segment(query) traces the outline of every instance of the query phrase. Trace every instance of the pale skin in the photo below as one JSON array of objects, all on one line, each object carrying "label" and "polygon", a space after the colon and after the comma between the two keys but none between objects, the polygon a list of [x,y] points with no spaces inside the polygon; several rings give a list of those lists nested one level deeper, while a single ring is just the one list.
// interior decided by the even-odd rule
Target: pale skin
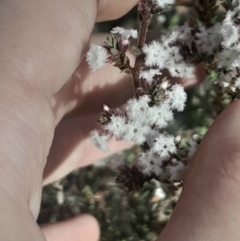
[{"label": "pale skin", "polygon": [[[18,241],[97,241],[99,236],[99,229],[96,220],[90,216],[85,215],[63,222],[39,228],[35,221],[38,214],[43,184],[57,180],[76,168],[86,165],[107,155],[93,148],[88,136],[88,131],[96,127],[96,117],[101,109],[103,103],[119,106],[132,96],[132,86],[128,76],[120,74],[118,70],[109,66],[97,73],[91,73],[82,59],[88,44],[95,21],[103,21],[119,17],[124,14],[136,4],[137,0],[124,1],[120,0],[70,0],[66,1],[32,0],[0,0],[0,7],[0,81],[0,150],[1,154],[0,165],[0,198],[1,202],[0,231],[1,240]],[[217,240],[240,241],[240,218],[238,212],[240,205],[240,146],[239,133],[240,125],[239,102],[235,102],[219,116],[208,132],[192,162],[185,182],[184,189],[170,222],[158,239],[172,241],[183,240],[206,241]],[[110,142],[111,153],[127,148],[129,144]],[[98,42],[103,40],[93,36],[91,41]]]}]

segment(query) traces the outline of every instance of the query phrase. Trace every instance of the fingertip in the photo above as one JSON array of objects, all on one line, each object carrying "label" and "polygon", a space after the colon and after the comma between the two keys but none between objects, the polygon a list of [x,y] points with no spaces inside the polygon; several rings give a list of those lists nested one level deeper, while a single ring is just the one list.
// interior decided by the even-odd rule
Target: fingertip
[{"label": "fingertip", "polygon": [[107,21],[119,18],[125,14],[137,4],[139,0],[127,0],[129,1],[117,0],[114,1],[110,0],[98,0],[98,7],[97,22],[106,21]]},{"label": "fingertip", "polygon": [[[100,227],[98,222],[96,218],[91,215],[87,214],[82,214],[84,215],[77,216],[73,218],[69,221],[76,227],[79,227],[78,232],[79,230],[79,236],[80,236],[84,233],[82,232],[86,233],[86,240],[90,241],[96,241],[99,239],[100,233]],[[87,237],[92,237],[89,239],[87,239]],[[79,238],[78,241],[80,241]]]},{"label": "fingertip", "polygon": [[74,241],[98,241],[100,236],[100,230],[99,225],[97,221],[93,216],[86,214],[82,215],[80,215],[67,220],[55,223],[43,225],[41,227],[42,231],[46,237],[47,241],[65,241],[69,240]]}]

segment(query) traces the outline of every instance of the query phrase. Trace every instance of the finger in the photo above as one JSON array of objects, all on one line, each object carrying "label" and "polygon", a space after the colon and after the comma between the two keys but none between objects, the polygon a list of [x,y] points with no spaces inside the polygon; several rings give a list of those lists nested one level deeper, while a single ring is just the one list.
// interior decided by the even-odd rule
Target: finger
[{"label": "finger", "polygon": [[240,106],[240,102],[238,101],[228,107],[217,119],[210,128],[199,147],[193,161],[187,174],[182,194],[177,204],[170,221],[160,236],[159,240],[167,240],[171,241],[176,240],[217,240],[221,241],[226,240],[232,241],[240,239],[240,233],[238,227],[240,220],[238,213],[235,211],[239,209],[240,197],[239,193],[240,189],[240,135],[239,131],[240,127],[240,115],[239,110]]},{"label": "finger", "polygon": [[39,208],[42,185],[42,173],[54,134],[55,122],[50,103],[50,97],[57,92],[72,74],[80,62],[94,25],[97,12],[97,0],[42,1],[32,0],[10,0],[8,1],[0,1],[0,27],[1,33],[0,44],[1,48],[0,65],[0,109],[1,153],[2,157],[1,164],[7,167],[1,169],[1,177],[5,180],[1,184],[11,191],[12,197],[21,195],[25,202],[30,205],[31,210],[36,218]]},{"label": "finger", "polygon": [[98,13],[97,17],[97,21],[105,21],[115,19],[120,17],[124,15],[125,14],[139,2],[139,0],[123,1],[118,1],[107,0],[103,1],[99,1]]},{"label": "finger", "polygon": [[123,150],[132,147],[133,143],[132,142],[116,141],[114,138],[110,140],[108,144],[109,150],[108,152],[104,152],[100,150],[95,147],[90,139],[89,134],[93,129],[99,129],[100,125],[96,122],[98,115],[94,115],[70,119],[60,123],[56,129],[53,143],[48,157],[48,161],[45,168],[43,178],[44,176],[44,185],[59,179],[66,175],[70,172],[79,167],[82,167],[90,164],[96,161],[107,157],[115,153]]},{"label": "finger", "polygon": [[96,220],[96,219],[89,215],[82,215],[70,219],[68,220],[56,223],[44,225],[41,228],[41,229],[45,236],[47,240],[48,241],[98,241],[99,239],[99,232],[100,234],[99,226]]},{"label": "finger", "polygon": [[8,1],[1,1],[1,34],[0,45],[2,49],[1,54],[1,63],[0,67],[4,72],[5,81],[20,79],[32,85],[46,95],[50,97],[60,89],[77,67],[84,54],[95,23],[98,11],[101,12],[100,20],[106,20],[109,13],[110,19],[115,15],[118,17],[127,12],[138,1],[134,0],[125,1],[119,0],[112,1],[108,0],[79,0],[59,1],[49,1],[45,0],[41,1],[24,0],[19,2],[18,0],[10,0]]}]

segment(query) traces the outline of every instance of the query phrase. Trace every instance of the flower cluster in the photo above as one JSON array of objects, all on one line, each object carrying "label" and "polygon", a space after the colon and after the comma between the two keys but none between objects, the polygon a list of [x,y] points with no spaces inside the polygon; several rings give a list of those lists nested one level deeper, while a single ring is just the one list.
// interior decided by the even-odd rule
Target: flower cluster
[{"label": "flower cluster", "polygon": [[[178,181],[182,180],[187,165],[186,165],[188,158],[183,156],[179,146],[180,141],[178,137],[164,134],[164,129],[173,118],[174,116],[174,111],[183,111],[187,97],[183,87],[178,84],[171,85],[169,81],[165,78],[164,78],[157,81],[148,88],[142,90],[140,95],[129,100],[126,104],[125,111],[113,110],[106,106],[104,106],[104,110],[100,116],[98,121],[103,127],[103,131],[100,133],[94,130],[90,133],[94,144],[103,151],[108,151],[107,142],[112,135],[118,140],[123,140],[141,145],[144,151],[139,157],[139,166],[143,174],[150,176],[151,175],[157,176],[159,180]],[[122,170],[130,170],[129,168],[125,168]]]},{"label": "flower cluster", "polygon": [[[141,146],[143,151],[139,156],[138,161],[132,168],[121,166],[119,180],[128,185],[129,189],[136,187],[140,188],[143,182],[152,178],[166,182],[181,181],[187,168],[188,160],[192,158],[196,150],[199,140],[196,136],[189,140],[187,146],[182,146],[181,137],[167,134],[164,130],[174,118],[174,111],[180,112],[184,110],[187,97],[183,87],[179,84],[172,84],[163,74],[167,71],[173,77],[178,77],[187,79],[194,78],[195,68],[199,63],[204,62],[206,67],[206,72],[209,78],[214,80],[215,86],[231,95],[233,101],[240,91],[240,5],[239,0],[227,0],[221,4],[223,8],[219,8],[220,4],[215,0],[197,1],[193,12],[197,13],[197,18],[190,16],[188,21],[180,26],[176,26],[157,40],[146,44],[146,34],[152,15],[156,12],[160,13],[174,4],[174,0],[140,0],[138,9],[141,21],[141,26],[139,31],[132,29],[125,29],[117,26],[111,31],[111,35],[107,38],[104,46],[91,45],[86,57],[88,63],[91,69],[95,71],[108,63],[112,63],[122,71],[132,75],[135,94],[133,98],[127,101],[125,110],[113,110],[104,105],[103,111],[98,120],[103,130],[99,132],[95,130],[90,133],[94,144],[104,151],[108,150],[107,142],[112,136],[119,140],[132,141]],[[130,44],[130,38],[138,39],[138,44],[130,49],[136,56],[135,66],[131,66],[127,54]]]},{"label": "flower cluster", "polygon": [[148,67],[156,67],[160,70],[167,69],[173,77],[192,78],[194,77],[194,72],[195,66],[193,63],[189,63],[185,60],[186,56],[190,51],[190,50],[187,44],[189,41],[191,34],[191,29],[188,24],[184,25],[176,28],[168,34],[162,37],[160,40],[151,42],[150,44],[146,44],[143,48],[143,52],[145,55],[145,65]]},{"label": "flower cluster", "polygon": [[106,150],[104,143],[109,139],[108,136],[113,135],[118,140],[133,141],[141,146],[145,141],[148,145],[153,144],[154,140],[161,132],[161,130],[167,126],[169,121],[173,120],[173,110],[183,111],[186,100],[186,94],[182,86],[177,84],[171,86],[166,79],[162,83],[155,85],[145,93],[137,98],[130,99],[127,103],[125,112],[112,110],[106,106],[104,108],[105,110],[99,118],[99,123],[102,123],[105,131],[103,137],[97,136],[95,131],[92,132],[92,136],[94,141],[98,147],[103,147],[100,149]]},{"label": "flower cluster", "polygon": [[129,29],[125,29],[120,27],[116,27],[111,30],[112,35],[107,38],[105,42],[105,46],[104,47],[93,44],[90,47],[89,51],[87,52],[86,59],[90,67],[93,71],[95,71],[99,69],[108,63],[115,63],[115,66],[119,68],[123,71],[125,72],[129,72],[131,68],[129,64],[129,59],[126,55],[126,51],[128,50],[129,40],[130,36],[131,37],[135,39],[139,36],[137,30]]},{"label": "flower cluster", "polygon": [[[230,102],[239,97],[240,89],[239,82],[240,84],[240,12],[240,4],[238,0],[231,1],[227,0],[222,2],[222,7],[225,7],[218,16],[221,16],[217,22],[213,22],[210,26],[206,25],[201,26],[197,25],[193,28],[194,43],[196,43],[198,54],[201,60],[207,62],[207,73],[213,81],[216,87],[218,92],[222,97],[222,99],[230,97]],[[215,10],[219,9],[219,5],[211,5]]]}]

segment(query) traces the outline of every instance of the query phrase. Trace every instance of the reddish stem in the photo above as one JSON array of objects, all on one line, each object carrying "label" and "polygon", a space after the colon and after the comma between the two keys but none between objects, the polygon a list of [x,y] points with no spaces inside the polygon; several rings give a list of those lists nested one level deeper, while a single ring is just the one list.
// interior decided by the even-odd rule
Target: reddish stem
[{"label": "reddish stem", "polygon": [[[142,11],[138,13],[141,15],[141,21],[139,29],[139,36],[137,46],[141,51],[146,41],[146,38],[148,29],[151,19],[151,14],[149,8],[149,0],[141,0],[140,4],[141,3],[143,7]],[[135,90],[140,87],[140,83],[139,79],[141,68],[142,68],[144,55],[142,53],[138,56],[137,57],[135,63],[135,65],[132,72],[133,77],[133,81]]]}]

